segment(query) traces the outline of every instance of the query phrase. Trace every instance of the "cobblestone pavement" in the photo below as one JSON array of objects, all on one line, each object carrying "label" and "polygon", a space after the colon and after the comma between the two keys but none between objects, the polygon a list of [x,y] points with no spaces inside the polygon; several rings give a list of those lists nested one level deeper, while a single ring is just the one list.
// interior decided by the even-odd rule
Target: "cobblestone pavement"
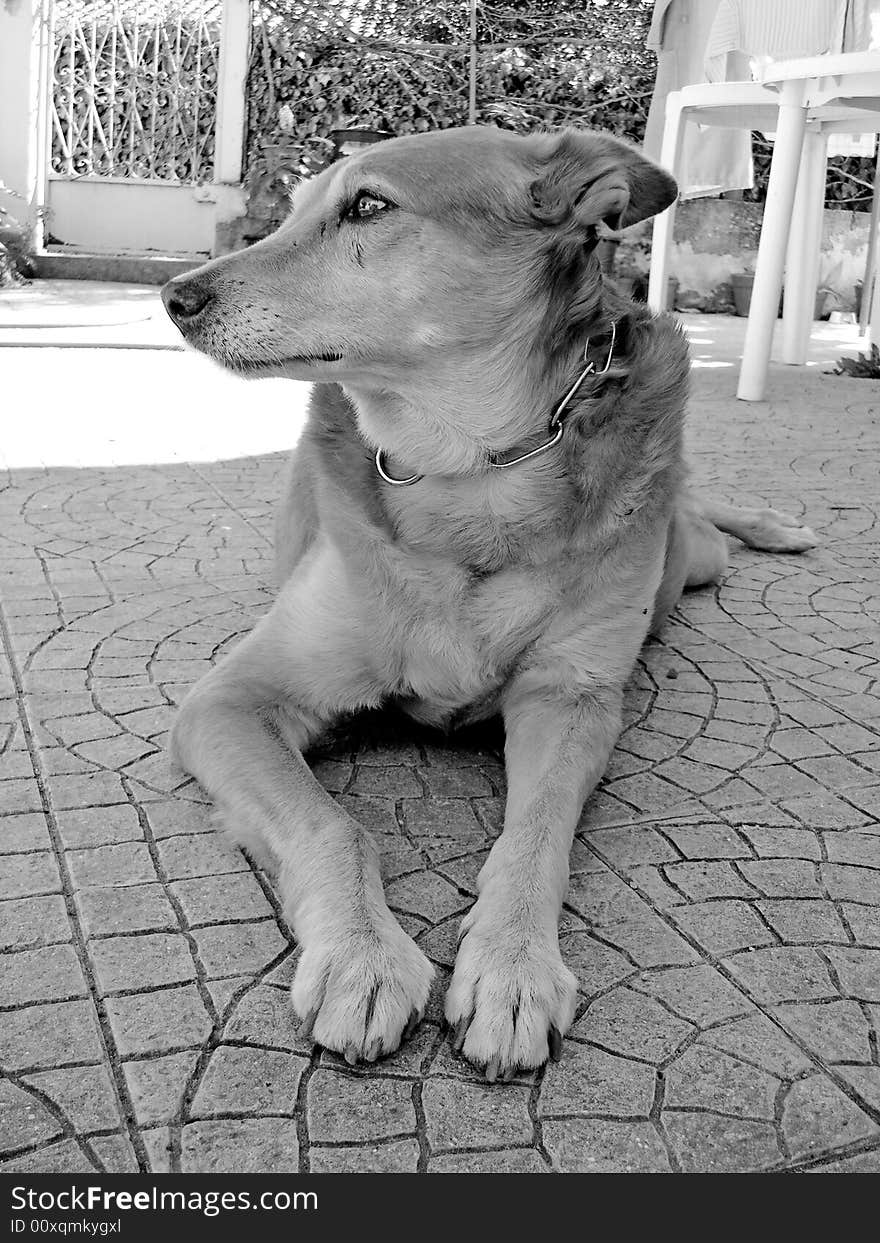
[{"label": "cobblestone pavement", "polygon": [[169,770],[162,745],[180,695],[267,609],[271,596],[270,513],[282,462],[280,454],[205,465],[11,471],[0,477],[4,657],[0,657],[0,936],[4,948],[0,1024],[0,1144],[4,1171],[579,1170],[880,1170],[880,697],[878,693],[878,385],[775,368],[771,406],[735,403],[733,370],[697,369],[690,434],[696,478],[722,493],[802,512],[824,539],[816,552],[795,559],[736,550],[724,586],[688,596],[663,639],[648,646],[628,690],[625,729],[605,779],[580,821],[562,927],[564,956],[580,980],[580,1005],[560,1065],[492,1088],[452,1053],[438,1017],[458,924],[502,815],[503,772],[495,733],[447,742],[383,716],[359,724],[314,757],[319,780],[379,835],[391,905],[440,970],[428,1019],[400,1052],[366,1072],[299,1040],[287,993],[297,954],[268,880],[214,834],[199,790]]}]

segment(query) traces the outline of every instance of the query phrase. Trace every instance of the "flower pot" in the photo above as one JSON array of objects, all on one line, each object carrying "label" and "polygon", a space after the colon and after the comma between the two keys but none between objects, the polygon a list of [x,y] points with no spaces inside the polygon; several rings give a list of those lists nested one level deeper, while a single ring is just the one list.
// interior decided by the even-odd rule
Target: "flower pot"
[{"label": "flower pot", "polygon": [[740,317],[747,317],[749,313],[754,277],[752,273],[733,273],[731,279],[736,315]]},{"label": "flower pot", "polygon": [[[754,279],[754,273],[734,273],[731,277],[731,282],[735,307],[736,315],[740,317],[748,317],[749,313]],[[777,317],[782,314],[783,296],[781,291]]]}]

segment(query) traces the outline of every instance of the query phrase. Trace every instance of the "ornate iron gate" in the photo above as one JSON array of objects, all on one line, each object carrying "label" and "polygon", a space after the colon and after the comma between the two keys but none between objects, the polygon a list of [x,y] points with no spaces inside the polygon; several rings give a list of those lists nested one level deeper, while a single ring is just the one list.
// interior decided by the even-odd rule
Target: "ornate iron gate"
[{"label": "ornate iron gate", "polygon": [[223,0],[55,0],[52,100],[52,171],[63,176],[110,176],[196,184],[211,180]]},{"label": "ornate iron gate", "polygon": [[150,251],[205,254],[223,247],[217,232],[244,211],[244,194],[240,187],[250,13],[248,0],[54,0],[51,10],[48,94],[49,166],[48,174],[49,240],[82,249],[105,251]]}]

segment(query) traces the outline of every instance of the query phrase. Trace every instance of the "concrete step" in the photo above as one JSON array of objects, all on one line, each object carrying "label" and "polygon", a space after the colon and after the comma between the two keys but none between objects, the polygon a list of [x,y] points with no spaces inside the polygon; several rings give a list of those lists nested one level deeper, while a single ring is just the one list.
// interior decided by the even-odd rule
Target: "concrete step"
[{"label": "concrete step", "polygon": [[98,254],[85,252],[48,249],[34,257],[33,262],[36,276],[44,279],[96,281],[145,285],[161,285],[173,277],[194,269],[206,261],[207,256],[189,255],[176,255]]}]

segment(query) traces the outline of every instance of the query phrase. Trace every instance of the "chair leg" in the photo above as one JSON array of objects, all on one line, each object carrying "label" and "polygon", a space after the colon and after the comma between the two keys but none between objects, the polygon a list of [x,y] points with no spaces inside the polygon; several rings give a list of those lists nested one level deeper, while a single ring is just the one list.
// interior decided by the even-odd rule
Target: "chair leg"
[{"label": "chair leg", "polygon": [[[677,200],[667,210],[654,218],[648,293],[648,305],[653,312],[666,310],[668,276]],[[684,123],[679,92],[671,92],[666,101],[666,115],[660,161],[661,165],[676,177],[680,172],[681,154],[683,145]]]},{"label": "chair leg", "polygon": [[870,298],[871,298],[868,325],[868,347],[876,345],[880,349],[880,273],[876,273]]},{"label": "chair leg", "polygon": [[807,131],[804,138],[803,155],[798,178],[785,265],[785,286],[781,357],[785,363],[802,365],[806,362],[815,308],[815,300],[820,261],[827,157],[827,135],[819,131]]},{"label": "chair leg", "polygon": [[740,400],[759,401],[763,398],[782,283],[785,254],[806,124],[805,85],[803,81],[794,80],[783,83],[778,124],[761,232],[749,318],[747,323],[737,396]]}]

